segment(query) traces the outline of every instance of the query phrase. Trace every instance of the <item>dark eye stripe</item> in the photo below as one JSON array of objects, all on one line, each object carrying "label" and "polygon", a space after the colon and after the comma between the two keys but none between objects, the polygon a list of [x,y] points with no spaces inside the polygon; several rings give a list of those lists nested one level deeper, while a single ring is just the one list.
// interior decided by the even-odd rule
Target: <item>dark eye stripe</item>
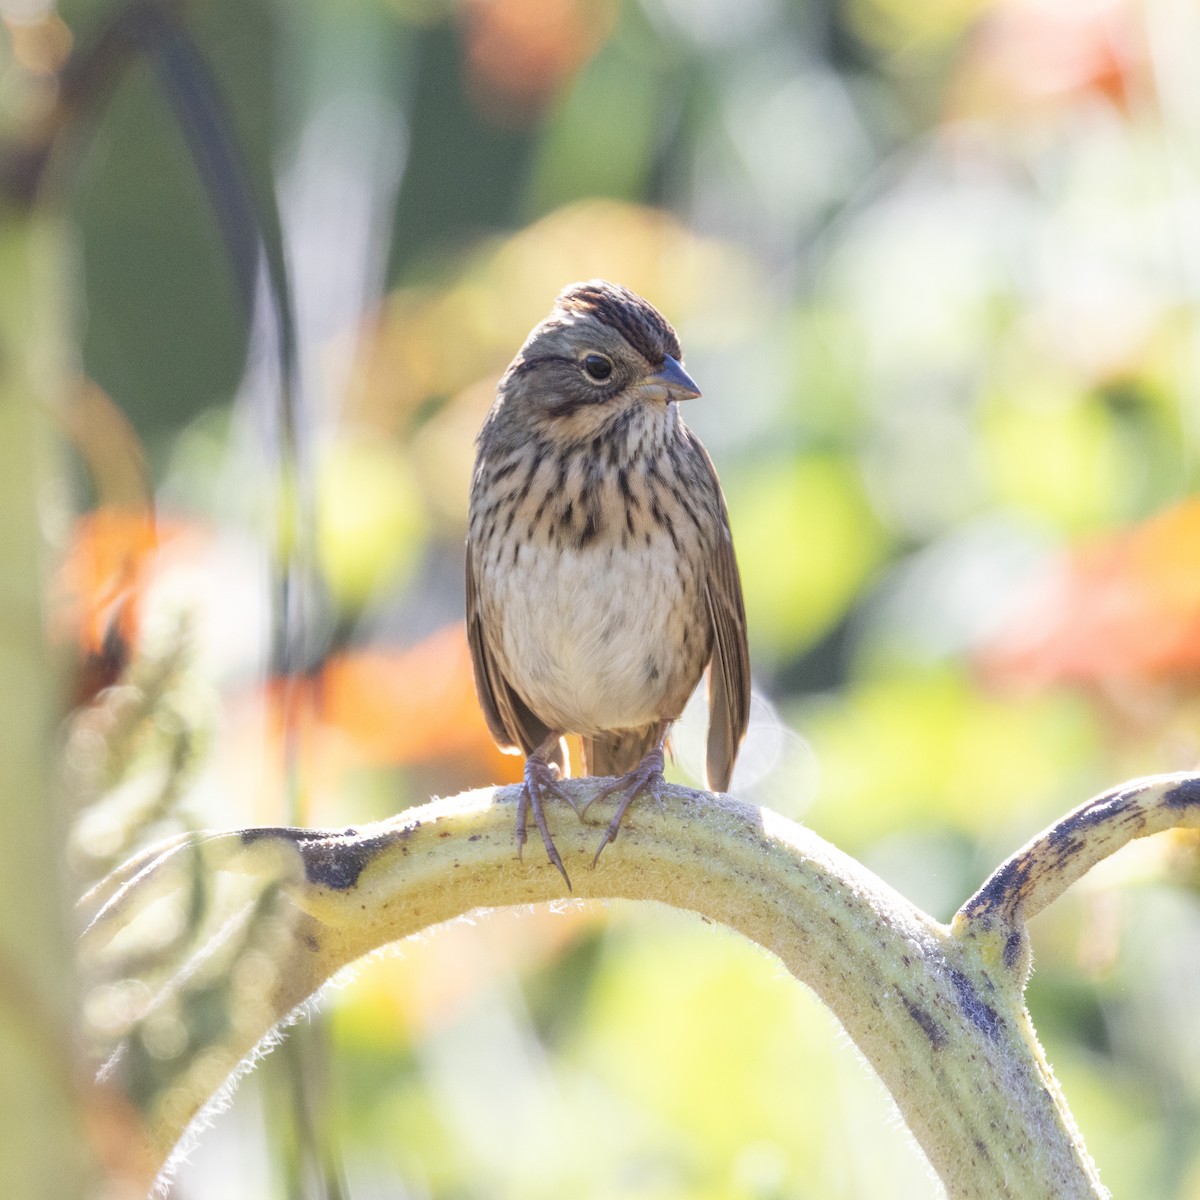
[{"label": "dark eye stripe", "polygon": [[523,359],[511,368],[512,374],[516,376],[524,375],[542,364],[552,362],[560,362],[573,365],[575,361],[572,357],[560,355],[542,355]]}]

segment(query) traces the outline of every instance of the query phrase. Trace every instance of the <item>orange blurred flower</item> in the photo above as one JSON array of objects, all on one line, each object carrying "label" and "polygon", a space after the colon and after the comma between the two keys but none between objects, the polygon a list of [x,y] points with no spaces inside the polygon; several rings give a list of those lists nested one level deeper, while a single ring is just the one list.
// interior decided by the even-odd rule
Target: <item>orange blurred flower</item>
[{"label": "orange blurred flower", "polygon": [[56,578],[52,605],[52,630],[62,640],[74,639],[86,653],[99,653],[115,635],[129,645],[135,640],[140,618],[140,598],[144,588],[148,566],[158,546],[160,533],[152,513],[107,507],[78,517]]},{"label": "orange blurred flower", "polygon": [[80,655],[70,703],[76,707],[91,701],[98,692],[118,681],[139,639],[145,595],[158,568],[161,546],[178,539],[187,527],[180,521],[161,522],[151,511],[101,507],[77,518],[50,590],[49,623],[51,636],[58,642],[78,646]]},{"label": "orange blurred flower", "polygon": [[[503,755],[495,746],[478,705],[464,623],[456,621],[413,646],[401,649],[358,649],[331,655],[315,674],[290,680],[273,678],[265,689],[236,701],[230,727],[234,736],[229,751],[237,790],[244,791],[237,808],[265,822],[279,819],[286,740],[290,742],[305,794],[303,820],[316,825],[336,824],[344,818],[340,805],[347,773],[366,767],[432,768],[434,784],[455,791],[465,787],[516,782],[521,778],[522,758]],[[267,771],[265,779],[245,770],[252,758],[260,758]]]},{"label": "orange blurred flower", "polygon": [[981,23],[970,41],[951,93],[951,109],[958,115],[994,114],[1003,117],[1012,111],[1038,109],[1089,94],[1101,96],[1124,108],[1135,88],[1135,75],[1147,68],[1141,18],[1125,0],[1002,0]]},{"label": "orange blurred flower", "polygon": [[1064,683],[1105,687],[1126,681],[1137,683],[1200,679],[1200,497],[1189,499],[1129,529],[1074,550],[1036,590],[1002,634],[986,647],[981,660],[985,671],[993,680],[1037,686]]},{"label": "orange blurred flower", "polygon": [[406,764],[464,755],[488,767],[494,780],[513,780],[520,777],[520,761],[496,751],[476,697],[465,626],[460,622],[447,626],[409,649],[358,651],[335,656],[325,665],[321,686],[321,712],[325,723],[351,740],[366,760],[383,764]]},{"label": "orange blurred flower", "polygon": [[468,82],[480,110],[506,124],[523,124],[534,118],[602,45],[613,28],[616,11],[615,3],[598,0],[466,0],[463,10]]}]

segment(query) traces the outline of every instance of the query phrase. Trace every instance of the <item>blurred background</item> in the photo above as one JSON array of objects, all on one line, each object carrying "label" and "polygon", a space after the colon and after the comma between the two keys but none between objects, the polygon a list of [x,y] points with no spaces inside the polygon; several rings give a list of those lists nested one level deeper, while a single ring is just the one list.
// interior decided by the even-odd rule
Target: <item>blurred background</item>
[{"label": "blurred background", "polygon": [[[52,572],[52,628],[73,654],[74,870],[91,880],[145,841],[180,828],[362,823],[458,790],[516,778],[520,763],[496,754],[476,707],[462,623],[462,550],[473,439],[504,366],[565,283],[601,275],[641,291],[674,322],[703,397],[686,408],[724,482],[744,584],[756,689],[752,725],[731,790],[813,827],[943,921],[1022,842],[1093,793],[1137,774],[1196,768],[1200,749],[1200,416],[1200,10],[1185,0],[245,0],[199,0],[172,12],[199,58],[168,37],[111,74],[56,147],[44,187],[71,287],[59,467],[45,507],[61,548]],[[462,921],[369,962],[321,1003],[325,1033],[307,1087],[320,1149],[294,1130],[285,1050],[267,1058],[203,1135],[174,1185],[179,1198],[350,1197],[932,1197],[942,1194],[880,1087],[828,1013],[762,952],[685,914],[645,907],[577,903]],[[1183,836],[1127,848],[1035,923],[1031,1015],[1105,1181],[1118,1196],[1200,1199],[1200,855]],[[120,4],[2,0],[7,129],[38,128],[64,94],[62,70],[112,29]],[[677,730],[674,777],[699,777],[703,706]],[[115,705],[135,732],[117,761],[94,766],[96,729],[111,729]],[[260,216],[265,250],[237,257],[239,196]],[[214,115],[178,96],[205,73],[221,97]],[[132,685],[153,701],[129,716]]]}]

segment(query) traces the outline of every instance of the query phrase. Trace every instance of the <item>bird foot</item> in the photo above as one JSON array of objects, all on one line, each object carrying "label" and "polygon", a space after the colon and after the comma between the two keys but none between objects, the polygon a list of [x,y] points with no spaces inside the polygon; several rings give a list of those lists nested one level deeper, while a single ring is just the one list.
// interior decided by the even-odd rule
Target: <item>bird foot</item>
[{"label": "bird foot", "polygon": [[605,847],[615,840],[623,819],[633,800],[647,791],[658,804],[662,804],[662,793],[666,783],[664,776],[664,754],[662,748],[657,748],[646,755],[633,770],[614,779],[612,783],[599,790],[588,803],[588,807],[597,800],[616,794],[621,796],[615,813],[606,830],[593,859],[593,868]]},{"label": "bird foot", "polygon": [[561,874],[569,890],[572,890],[570,879],[547,826],[544,813],[544,801],[548,796],[564,801],[579,813],[576,801],[558,784],[558,768],[531,754],[526,760],[524,768],[524,781],[518,805],[517,818],[517,843],[518,859],[522,858],[524,844],[527,837],[527,819],[531,810],[549,859]]}]

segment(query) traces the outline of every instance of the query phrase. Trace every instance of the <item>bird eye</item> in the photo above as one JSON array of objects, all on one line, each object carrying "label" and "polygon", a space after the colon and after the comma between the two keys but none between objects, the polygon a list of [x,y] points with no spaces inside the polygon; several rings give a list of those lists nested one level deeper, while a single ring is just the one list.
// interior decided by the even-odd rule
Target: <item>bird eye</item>
[{"label": "bird eye", "polygon": [[590,353],[583,359],[583,368],[586,375],[594,382],[603,382],[610,378],[613,372],[613,363],[608,357],[597,353]]}]

